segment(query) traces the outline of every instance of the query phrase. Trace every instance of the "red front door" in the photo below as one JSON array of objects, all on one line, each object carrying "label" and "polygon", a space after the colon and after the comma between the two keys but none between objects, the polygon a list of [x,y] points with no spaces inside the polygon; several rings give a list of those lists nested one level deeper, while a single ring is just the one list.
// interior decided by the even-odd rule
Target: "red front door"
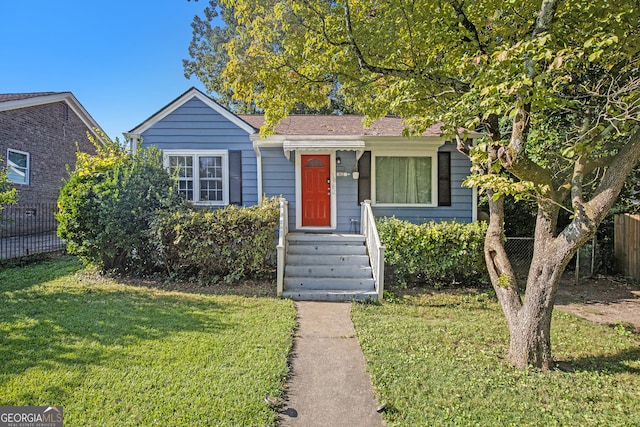
[{"label": "red front door", "polygon": [[331,208],[330,155],[301,155],[301,175],[302,209],[302,226],[330,226],[331,222]]}]

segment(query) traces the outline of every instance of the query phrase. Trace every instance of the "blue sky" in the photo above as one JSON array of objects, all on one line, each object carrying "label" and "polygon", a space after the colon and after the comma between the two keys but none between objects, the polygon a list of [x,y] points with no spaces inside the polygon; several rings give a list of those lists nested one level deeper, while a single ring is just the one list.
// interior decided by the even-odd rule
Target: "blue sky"
[{"label": "blue sky", "polygon": [[205,90],[197,78],[185,79],[181,60],[188,58],[188,46],[191,39],[191,22],[194,15],[201,15],[208,1],[165,0],[2,0],[0,7],[2,22],[0,26],[0,93],[11,93],[57,91],[71,91],[112,140],[133,128],[159,109],[192,86]]}]

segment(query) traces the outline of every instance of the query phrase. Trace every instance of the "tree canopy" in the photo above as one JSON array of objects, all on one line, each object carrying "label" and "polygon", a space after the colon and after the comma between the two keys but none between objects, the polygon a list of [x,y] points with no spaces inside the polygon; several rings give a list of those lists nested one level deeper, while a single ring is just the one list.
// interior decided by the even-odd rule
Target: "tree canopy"
[{"label": "tree canopy", "polygon": [[[316,109],[326,105],[336,88],[349,107],[366,115],[366,123],[391,113],[406,119],[407,134],[419,133],[433,123],[443,122],[443,131],[458,141],[459,149],[469,155],[474,165],[468,183],[490,194],[490,223],[485,244],[485,255],[491,279],[509,324],[511,339],[508,359],[516,366],[531,364],[544,368],[552,367],[549,331],[552,308],[561,273],[577,249],[592,236],[640,158],[640,0],[427,0],[419,2],[404,0],[313,1],[307,0],[220,0],[222,6],[233,9],[235,32],[222,46],[226,55],[224,65],[215,70],[196,67],[207,75],[213,71],[235,99],[253,103],[265,112],[266,123],[261,132],[266,134],[300,102]],[[538,209],[533,263],[526,284],[517,281],[503,247],[504,195],[535,198]],[[462,129],[480,130],[487,136],[475,146],[470,146]],[[559,209],[570,210],[573,219],[565,229],[556,228]]]},{"label": "tree canopy", "polygon": [[[233,90],[225,84],[222,74],[229,59],[225,46],[229,41],[238,36],[238,23],[234,15],[234,8],[219,4],[217,0],[212,0],[204,10],[204,17],[195,16],[192,25],[193,37],[189,47],[190,59],[183,60],[184,72],[186,78],[193,76],[198,78],[215,98],[217,102],[238,113],[255,113],[255,107],[253,103],[240,100],[233,100]],[[223,26],[212,24],[217,17],[224,22]]]},{"label": "tree canopy", "polygon": [[[235,113],[244,114],[261,112],[254,102],[235,97],[233,88],[227,85],[223,72],[230,59],[226,47],[229,42],[240,37],[240,32],[243,28],[239,26],[235,13],[234,4],[225,5],[217,0],[211,0],[205,9],[203,17],[196,16],[191,24],[193,37],[189,47],[189,59],[182,60],[186,78],[195,76],[204,84],[209,94],[219,103]],[[344,98],[337,90],[335,84],[326,104],[315,108],[310,107],[299,101],[291,108],[290,113],[301,114],[348,114],[354,111],[345,105]],[[259,82],[255,90],[260,91]],[[216,25],[221,19],[222,25]]]}]

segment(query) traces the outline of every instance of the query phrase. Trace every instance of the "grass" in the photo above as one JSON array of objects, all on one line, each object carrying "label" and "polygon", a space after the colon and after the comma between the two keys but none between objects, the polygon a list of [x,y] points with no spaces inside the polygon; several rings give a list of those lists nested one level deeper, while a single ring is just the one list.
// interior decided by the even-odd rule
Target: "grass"
[{"label": "grass", "polygon": [[638,337],[623,328],[614,328],[590,323],[564,313],[555,311],[552,328],[552,346],[555,358],[570,366],[573,372],[554,371],[544,372],[532,369],[521,371],[511,368],[503,358],[508,348],[508,333],[503,315],[495,298],[487,294],[471,293],[439,293],[393,297],[382,305],[359,304],[352,307],[352,316],[379,401],[388,403],[384,417],[389,426],[621,426],[640,425],[640,351]]},{"label": "grass", "polygon": [[275,424],[278,412],[264,401],[265,396],[281,396],[288,371],[287,360],[292,343],[295,314],[293,304],[287,300],[183,293],[128,285],[87,273],[75,258],[65,257],[22,267],[8,268],[0,272],[0,404],[13,406],[32,405],[63,405],[65,412],[65,426],[112,425],[243,425],[262,426]]}]

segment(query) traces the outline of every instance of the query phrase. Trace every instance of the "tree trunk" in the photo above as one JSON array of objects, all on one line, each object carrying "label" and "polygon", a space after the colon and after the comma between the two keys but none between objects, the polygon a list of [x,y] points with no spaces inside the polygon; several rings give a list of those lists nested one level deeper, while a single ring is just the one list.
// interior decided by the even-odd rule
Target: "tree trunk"
[{"label": "tree trunk", "polygon": [[521,308],[509,324],[510,332],[510,341],[508,359],[516,368],[523,368],[529,365],[545,370],[552,369],[554,365],[552,357],[550,335],[552,314],[556,295],[562,275],[568,263],[590,233],[581,236],[579,242],[569,243],[550,238],[537,228],[533,259],[529,272],[523,304]]},{"label": "tree trunk", "polygon": [[553,364],[550,335],[552,315],[555,297],[561,276],[565,266],[546,261],[545,257],[553,254],[541,253],[533,260],[529,276],[523,305],[517,316],[510,324],[510,341],[507,359],[511,364],[520,369],[531,366],[545,370],[553,369]]},{"label": "tree trunk", "polygon": [[531,366],[545,370],[552,369],[554,365],[552,357],[550,335],[551,321],[555,298],[561,277],[567,264],[585,237],[569,242],[555,237],[558,206],[551,203],[539,202],[533,258],[523,296],[504,250],[503,241],[500,237],[501,223],[503,216],[501,200],[490,202],[490,223],[485,244],[485,252],[493,285],[506,318],[510,334],[510,341],[507,359],[514,367],[522,369]]}]

